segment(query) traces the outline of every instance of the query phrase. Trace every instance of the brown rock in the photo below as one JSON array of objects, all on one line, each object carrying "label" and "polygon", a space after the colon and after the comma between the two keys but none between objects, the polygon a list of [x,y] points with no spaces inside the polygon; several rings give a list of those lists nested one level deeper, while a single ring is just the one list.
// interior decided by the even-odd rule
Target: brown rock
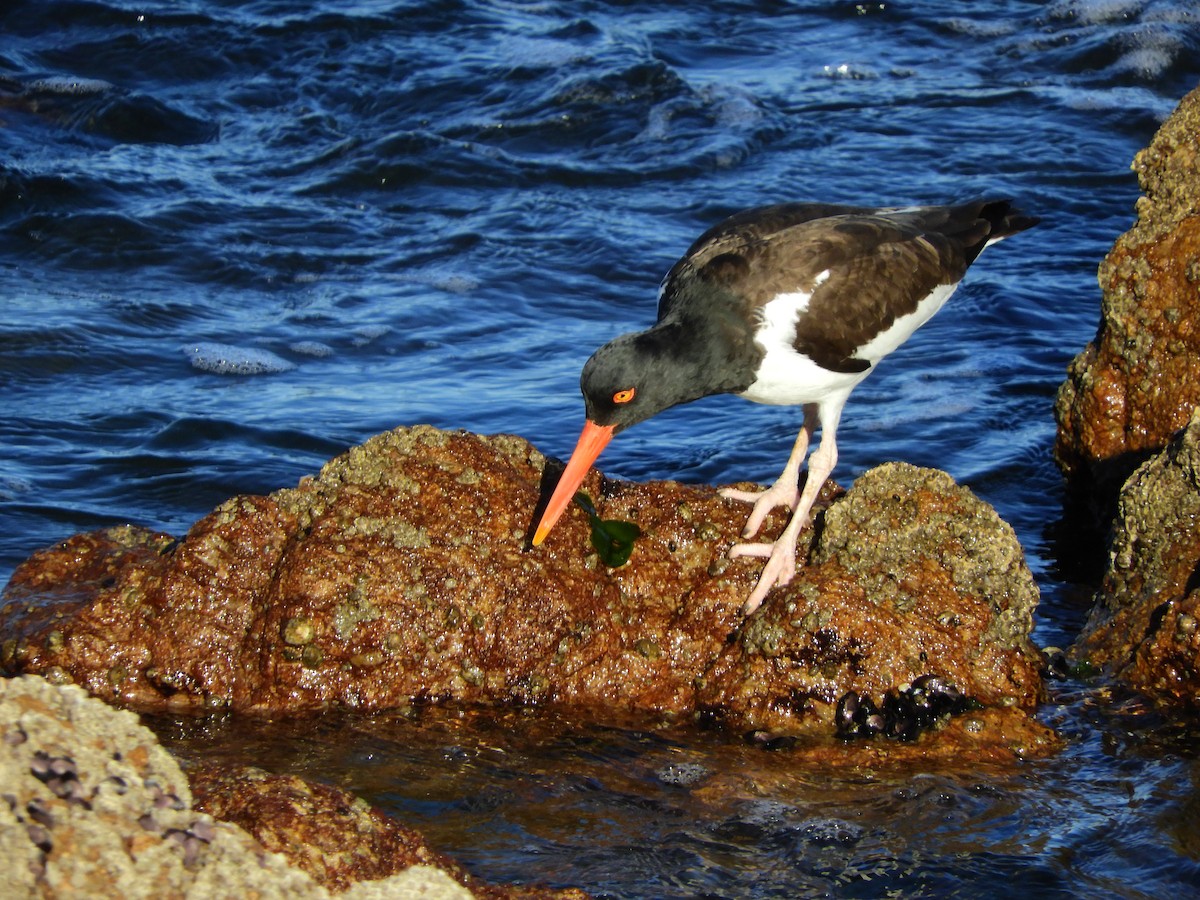
[{"label": "brown rock", "polygon": [[283,898],[326,900],[330,893],[278,856],[267,852],[244,830],[194,809],[188,783],[180,768],[133,713],[108,707],[74,686],[54,686],[39,678],[0,679],[0,847],[3,851],[4,873],[0,897],[142,897]]},{"label": "brown rock", "polygon": [[[644,529],[628,566],[609,571],[590,547],[588,518],[579,510],[569,512],[546,547],[527,551],[528,528],[541,491],[543,458],[521,438],[472,436],[415,426],[380,435],[327,464],[318,476],[267,497],[235,497],[196,525],[179,543],[130,528],[78,536],[25,562],[15,573],[0,605],[1,664],[8,672],[43,672],[78,682],[100,697],[144,709],[215,705],[250,711],[297,711],[334,706],[379,709],[433,701],[569,705],[603,716],[623,712],[692,716],[699,708],[744,728],[827,733],[840,692],[853,689],[873,695],[933,672],[981,702],[1029,709],[1038,697],[1037,655],[1026,639],[1037,594],[1011,530],[985,505],[938,473],[900,466],[877,469],[830,509],[818,553],[792,585],[770,596],[761,613],[744,622],[740,609],[761,563],[725,557],[744,521],[745,508],[704,487],[609,482],[592,472],[586,486],[603,517],[634,520]],[[778,513],[766,529],[783,527]]]},{"label": "brown rock", "polygon": [[585,893],[574,890],[557,891],[528,887],[495,887],[483,884],[447,857],[432,850],[419,832],[397,823],[349,792],[289,775],[275,775],[250,767],[204,766],[188,773],[197,808],[217,819],[236,824],[254,836],[267,850],[280,854],[334,893],[341,893],[354,884],[387,878],[415,867],[433,867],[445,873],[481,900],[540,900],[553,898],[583,900]]},{"label": "brown rock", "polygon": [[1099,269],[1103,316],[1097,336],[1070,365],[1068,378],[1059,390],[1055,410],[1058,427],[1055,456],[1075,496],[1087,503],[1106,526],[1120,486],[1138,464],[1164,447],[1172,434],[1186,424],[1193,408],[1200,404],[1200,171],[1196,165],[1200,141],[1200,88],[1188,94],[1133,163],[1145,196],[1138,201],[1136,225],[1118,239]]},{"label": "brown rock", "polygon": [[1071,655],[1077,660],[1103,667],[1136,689],[1167,702],[1200,709],[1200,473],[1200,411],[1195,412],[1186,429],[1177,435],[1162,453],[1140,466],[1122,490],[1109,564],[1091,619]]},{"label": "brown rock", "polygon": [[700,699],[737,727],[789,730],[796,719],[812,718],[831,726],[838,698],[852,690],[878,701],[888,690],[933,673],[987,705],[1032,707],[1040,694],[1039,655],[1027,639],[1039,594],[1011,528],[988,506],[941,472],[893,462],[863,474],[845,497],[830,507],[806,576],[749,622],[706,675]]}]

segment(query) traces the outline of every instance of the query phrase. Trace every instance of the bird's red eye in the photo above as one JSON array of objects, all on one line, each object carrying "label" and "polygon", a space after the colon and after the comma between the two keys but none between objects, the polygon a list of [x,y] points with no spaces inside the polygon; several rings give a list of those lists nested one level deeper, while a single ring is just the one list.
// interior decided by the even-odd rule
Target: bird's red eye
[{"label": "bird's red eye", "polygon": [[635,397],[636,389],[631,387],[631,388],[621,390],[615,393],[612,398],[613,404],[624,404],[629,402]]}]

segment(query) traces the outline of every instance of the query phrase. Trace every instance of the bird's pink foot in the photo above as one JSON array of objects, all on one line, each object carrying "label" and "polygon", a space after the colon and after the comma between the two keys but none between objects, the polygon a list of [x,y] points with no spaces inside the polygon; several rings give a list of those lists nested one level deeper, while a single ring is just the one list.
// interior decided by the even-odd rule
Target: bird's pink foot
[{"label": "bird's pink foot", "polygon": [[761,491],[745,491],[726,487],[718,492],[724,498],[753,504],[753,509],[742,532],[742,537],[751,538],[757,533],[768,514],[776,507],[783,506],[793,510],[800,499],[800,492],[796,488],[793,481],[790,486],[781,480],[776,482],[772,487]]},{"label": "bird's pink foot", "polygon": [[763,558],[767,560],[756,586],[743,606],[743,615],[749,615],[758,609],[763,600],[772,589],[786,585],[793,579],[796,571],[796,540],[790,528],[773,543],[760,543],[738,544],[730,548],[728,555],[732,558],[746,556]]},{"label": "bird's pink foot", "polygon": [[793,516],[782,534],[771,544],[734,544],[730,549],[730,558],[747,557],[756,557],[767,560],[763,567],[757,583],[742,607],[742,612],[747,616],[761,606],[763,601],[773,588],[782,588],[796,576],[796,544],[800,532],[808,522],[808,516],[798,518]]}]

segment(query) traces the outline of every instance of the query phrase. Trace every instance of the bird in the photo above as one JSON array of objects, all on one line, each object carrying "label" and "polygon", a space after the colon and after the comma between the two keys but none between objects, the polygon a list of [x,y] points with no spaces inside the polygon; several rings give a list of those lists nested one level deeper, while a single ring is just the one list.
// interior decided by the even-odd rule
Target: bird
[{"label": "bird", "polygon": [[[755,612],[770,592],[795,577],[798,536],[811,521],[812,506],[838,459],[836,436],[844,405],[855,387],[945,304],[983,248],[1037,224],[1006,199],[978,199],[950,205],[874,207],[792,201],[740,211],[705,231],[667,273],[660,285],[657,320],[649,329],[622,335],[596,350],[583,367],[580,382],[585,408],[585,425],[531,539],[532,546],[540,546],[564,512],[596,459],[616,434],[667,409],[711,395],[730,393],[761,404],[801,406],[804,420],[783,470],[772,486],[758,492],[723,488],[722,497],[752,505],[740,542],[727,555],[765,559],[759,579],[741,609],[746,617]],[[752,542],[770,511],[782,505],[793,512],[783,532],[773,541]],[[807,460],[807,476],[801,489],[800,472],[818,426],[822,438]]]}]

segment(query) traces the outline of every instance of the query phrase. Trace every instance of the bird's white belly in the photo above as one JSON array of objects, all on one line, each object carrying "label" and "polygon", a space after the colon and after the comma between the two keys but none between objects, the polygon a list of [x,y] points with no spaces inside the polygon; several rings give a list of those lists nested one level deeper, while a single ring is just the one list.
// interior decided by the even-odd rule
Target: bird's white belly
[{"label": "bird's white belly", "polygon": [[854,354],[855,358],[869,361],[872,367],[856,373],[835,372],[822,367],[795,349],[796,321],[807,306],[812,294],[801,292],[780,295],[762,307],[760,328],[754,337],[765,351],[756,379],[740,396],[755,402],[776,405],[795,405],[821,402],[839,395],[843,398],[868,375],[876,363],[903,343],[937,312],[955,290],[958,284],[938,285],[910,314],[897,318],[888,329],[879,333]]},{"label": "bird's white belly", "polygon": [[915,311],[897,319],[890,328],[878,334],[855,354],[855,357],[870,360],[872,365],[904,343],[915,331],[929,320],[944,304],[959,286],[956,282],[951,284],[938,285],[918,305]]},{"label": "bird's white belly", "polygon": [[822,368],[790,346],[768,348],[754,382],[738,396],[755,402],[774,405],[797,405],[820,402],[837,394],[845,395],[870,373],[870,369],[857,373],[839,373]]}]

